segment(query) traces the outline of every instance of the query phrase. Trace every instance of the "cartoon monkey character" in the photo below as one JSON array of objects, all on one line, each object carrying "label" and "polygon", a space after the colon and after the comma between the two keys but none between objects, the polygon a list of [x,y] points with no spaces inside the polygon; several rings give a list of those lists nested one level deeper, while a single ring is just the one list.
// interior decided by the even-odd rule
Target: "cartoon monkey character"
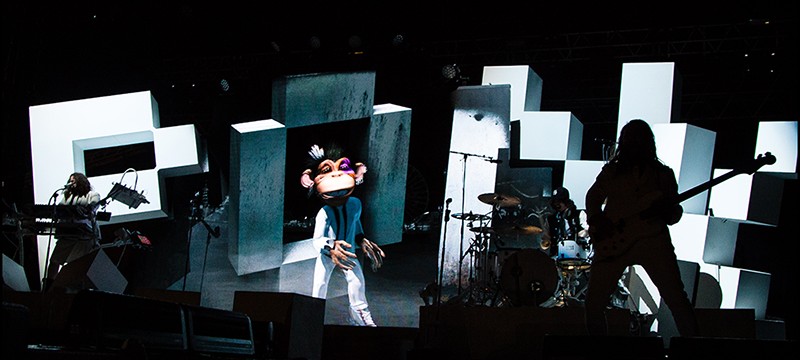
[{"label": "cartoon monkey character", "polygon": [[355,253],[347,250],[357,245],[370,260],[372,270],[377,271],[382,265],[385,254],[379,246],[365,237],[360,218],[362,211],[361,199],[351,196],[356,185],[362,184],[367,168],[363,163],[352,164],[349,158],[341,156],[341,150],[337,148],[329,149],[327,155],[322,147],[314,144],[308,152],[312,161],[309,168],[304,171],[300,178],[301,185],[309,190],[309,194],[316,194],[325,204],[316,215],[313,238],[313,242],[321,251],[316,261],[311,295],[318,298],[326,298],[328,285],[332,272],[337,269],[343,272],[348,283],[351,323],[355,325],[368,326],[375,326],[368,308],[365,293],[365,283],[362,268]]}]

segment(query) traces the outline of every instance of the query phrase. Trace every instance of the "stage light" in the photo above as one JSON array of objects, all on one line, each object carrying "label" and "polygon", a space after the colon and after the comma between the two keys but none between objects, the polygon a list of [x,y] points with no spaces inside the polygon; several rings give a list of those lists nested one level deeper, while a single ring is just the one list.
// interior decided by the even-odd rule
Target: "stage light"
[{"label": "stage light", "polygon": [[321,46],[321,39],[317,36],[311,36],[309,39],[309,46],[313,49],[319,49]]},{"label": "stage light", "polygon": [[445,79],[449,80],[453,80],[458,78],[459,77],[461,72],[459,66],[456,64],[446,64],[442,69],[442,75]]},{"label": "stage light", "polygon": [[401,34],[397,34],[393,37],[392,41],[392,45],[396,47],[398,47],[404,44],[405,40],[404,36]]},{"label": "stage light", "polygon": [[223,92],[226,92],[230,90],[230,85],[229,83],[226,79],[222,79],[220,82],[220,87]]}]

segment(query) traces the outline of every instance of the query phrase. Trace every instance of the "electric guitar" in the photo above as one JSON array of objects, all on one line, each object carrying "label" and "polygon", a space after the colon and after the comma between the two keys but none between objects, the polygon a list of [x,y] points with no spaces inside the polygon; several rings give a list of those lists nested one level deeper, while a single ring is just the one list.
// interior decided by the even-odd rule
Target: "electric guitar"
[{"label": "electric guitar", "polygon": [[626,215],[615,218],[610,218],[612,224],[607,224],[591,236],[594,253],[594,259],[601,259],[612,258],[624,254],[640,238],[648,235],[645,230],[638,227],[646,220],[664,214],[682,202],[699,194],[704,191],[737,175],[746,173],[752,174],[765,165],[775,163],[776,159],[769,151],[742,166],[734,169],[725,174],[694,187],[678,195],[670,201],[663,199],[661,192],[655,192],[641,198],[636,204],[632,204],[631,209]]}]

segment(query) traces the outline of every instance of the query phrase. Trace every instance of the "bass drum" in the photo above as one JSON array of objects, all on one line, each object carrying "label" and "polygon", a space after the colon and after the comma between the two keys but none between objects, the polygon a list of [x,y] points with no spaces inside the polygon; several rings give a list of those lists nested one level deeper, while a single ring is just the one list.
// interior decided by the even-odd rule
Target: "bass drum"
[{"label": "bass drum", "polygon": [[508,257],[503,263],[500,276],[500,288],[513,306],[538,306],[552,297],[555,293],[559,279],[558,272],[554,260],[538,249],[525,249],[517,252]]}]

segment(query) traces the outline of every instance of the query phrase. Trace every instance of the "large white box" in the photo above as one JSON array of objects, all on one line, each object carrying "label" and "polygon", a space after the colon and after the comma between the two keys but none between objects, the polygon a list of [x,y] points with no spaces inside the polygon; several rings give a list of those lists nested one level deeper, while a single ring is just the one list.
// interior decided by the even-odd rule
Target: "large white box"
[{"label": "large white box", "polygon": [[[710,180],[711,174],[716,135],[714,132],[691,125],[682,123],[674,124],[657,124],[652,126],[657,146],[657,156],[667,165],[673,169],[678,183],[678,191],[682,193]],[[704,191],[680,203],[686,213],[699,214],[706,214],[708,191]]]},{"label": "large white box", "polygon": [[641,119],[652,125],[657,124],[677,123],[680,115],[681,78],[673,62],[655,62],[651,63],[623,63],[618,118],[617,135],[628,121],[635,119]]},{"label": "large white box", "polygon": [[583,125],[571,112],[524,112],[519,122],[519,160],[580,160],[582,147]]}]

